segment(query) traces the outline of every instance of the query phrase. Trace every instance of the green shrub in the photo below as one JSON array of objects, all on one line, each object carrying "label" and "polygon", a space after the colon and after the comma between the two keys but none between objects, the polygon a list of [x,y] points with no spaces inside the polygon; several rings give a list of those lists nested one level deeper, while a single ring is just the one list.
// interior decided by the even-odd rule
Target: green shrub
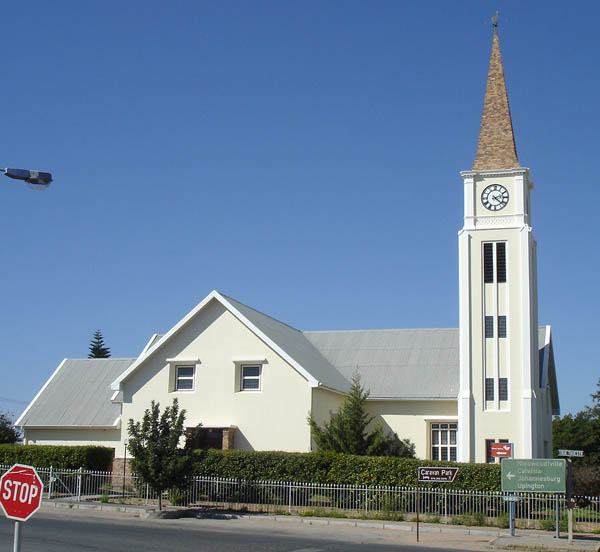
[{"label": "green shrub", "polygon": [[[555,519],[554,517],[550,518],[546,518],[540,521],[540,525],[541,529],[545,531],[555,531],[556,528]],[[564,532],[568,532],[568,520],[567,516],[563,514],[559,520],[559,531]],[[573,531],[576,531],[575,526]]]},{"label": "green shrub", "polygon": [[172,506],[183,506],[187,504],[187,495],[185,491],[175,488],[168,491],[168,499]]},{"label": "green shrub", "polygon": [[500,490],[500,466],[491,464],[463,464],[448,462],[391,457],[372,457],[320,452],[308,453],[265,452],[234,450],[199,450],[195,452],[195,473],[203,476],[255,480],[269,480],[353,485],[412,486],[416,485],[416,475],[418,466],[452,466],[459,467],[459,472],[453,484],[434,484],[439,488],[448,488],[466,490],[485,490],[496,491]]},{"label": "green shrub", "polygon": [[502,513],[497,516],[496,521],[496,525],[500,528],[505,528],[503,529],[509,528],[510,524],[510,522],[509,515],[505,513]]},{"label": "green shrub", "polygon": [[93,446],[60,446],[38,445],[0,445],[0,464],[11,465],[16,463],[40,467],[53,467],[59,469],[77,469],[81,467],[88,470],[109,471],[114,452],[112,448]]},{"label": "green shrub", "polygon": [[451,519],[451,524],[455,525],[476,526],[482,526],[486,525],[487,521],[487,517],[481,512],[473,513],[462,514],[458,516],[453,516]]}]

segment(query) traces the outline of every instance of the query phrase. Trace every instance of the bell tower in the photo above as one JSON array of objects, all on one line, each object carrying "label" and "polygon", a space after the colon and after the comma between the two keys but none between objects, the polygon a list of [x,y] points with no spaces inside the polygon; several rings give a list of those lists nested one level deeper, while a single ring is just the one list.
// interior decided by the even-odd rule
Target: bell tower
[{"label": "bell tower", "polygon": [[464,182],[464,224],[459,233],[460,385],[458,400],[458,460],[464,462],[489,462],[489,443],[506,441],[514,444],[514,458],[532,458],[542,455],[536,436],[536,391],[539,387],[536,254],[536,243],[532,234],[530,193],[533,187],[528,169],[520,166],[517,155],[498,37],[497,23],[493,18],[494,29],[488,75],[476,158],[471,170],[460,172]]}]

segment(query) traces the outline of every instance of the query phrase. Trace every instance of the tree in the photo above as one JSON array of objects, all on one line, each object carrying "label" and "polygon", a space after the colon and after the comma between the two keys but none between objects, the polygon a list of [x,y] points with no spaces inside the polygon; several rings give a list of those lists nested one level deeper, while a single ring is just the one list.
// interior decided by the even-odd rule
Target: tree
[{"label": "tree", "polygon": [[111,356],[110,352],[110,348],[106,347],[104,343],[104,339],[100,330],[97,330],[93,335],[93,337],[89,347],[90,352],[87,358],[108,358]]},{"label": "tree", "polygon": [[128,425],[128,431],[129,435],[128,448],[132,456],[131,462],[133,471],[137,473],[159,496],[159,510],[162,510],[162,491],[171,488],[183,488],[191,469],[191,451],[187,448],[180,448],[179,444],[184,432],[185,410],[179,410],[178,401],[174,398],[172,406],[166,408],[161,415],[159,403],[152,401],[150,408],[145,411],[142,421],[137,423],[130,419]]},{"label": "tree", "polygon": [[19,430],[15,428],[11,419],[7,414],[0,413],[0,444],[14,444],[20,440],[21,434]]},{"label": "tree", "polygon": [[553,421],[553,441],[554,455],[556,456],[559,449],[569,449],[584,450],[584,458],[574,458],[573,462],[580,465],[598,465],[600,461],[600,379],[598,380],[596,393],[591,394],[593,401],[592,406],[587,406],[581,411],[574,415],[568,414]]},{"label": "tree", "polygon": [[340,409],[331,419],[322,426],[318,425],[310,412],[308,420],[318,450],[360,455],[414,457],[415,446],[406,439],[402,440],[398,438],[397,434],[385,435],[382,423],[378,422],[370,432],[366,430],[375,417],[368,415],[365,409],[365,402],[369,395],[369,391],[365,391],[361,383],[359,374],[355,374],[352,379],[351,389]]}]

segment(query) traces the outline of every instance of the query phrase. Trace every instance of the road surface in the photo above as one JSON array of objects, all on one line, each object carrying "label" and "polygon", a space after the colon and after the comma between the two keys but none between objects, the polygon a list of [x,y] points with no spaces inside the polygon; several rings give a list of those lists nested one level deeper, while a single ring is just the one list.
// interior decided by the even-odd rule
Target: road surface
[{"label": "road surface", "polygon": [[[75,510],[59,510],[47,508],[42,510],[22,526],[22,552],[36,551],[51,552],[99,551],[122,552],[171,552],[180,551],[209,552],[355,552],[428,551],[453,550],[460,551],[485,550],[490,537],[431,533],[421,534],[421,544],[415,543],[415,533],[357,527],[309,525],[289,522],[251,519],[182,519],[172,520],[140,519],[128,514]],[[14,522],[3,517],[0,520],[0,552],[12,552]]]}]

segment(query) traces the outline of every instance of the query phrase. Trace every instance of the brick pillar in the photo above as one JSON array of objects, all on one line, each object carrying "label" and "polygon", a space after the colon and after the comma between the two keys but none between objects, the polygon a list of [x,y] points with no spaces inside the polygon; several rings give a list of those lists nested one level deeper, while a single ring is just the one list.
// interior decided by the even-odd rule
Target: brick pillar
[{"label": "brick pillar", "polygon": [[231,426],[231,427],[223,429],[222,448],[224,450],[230,450],[234,449],[234,440],[236,428],[235,426]]}]

